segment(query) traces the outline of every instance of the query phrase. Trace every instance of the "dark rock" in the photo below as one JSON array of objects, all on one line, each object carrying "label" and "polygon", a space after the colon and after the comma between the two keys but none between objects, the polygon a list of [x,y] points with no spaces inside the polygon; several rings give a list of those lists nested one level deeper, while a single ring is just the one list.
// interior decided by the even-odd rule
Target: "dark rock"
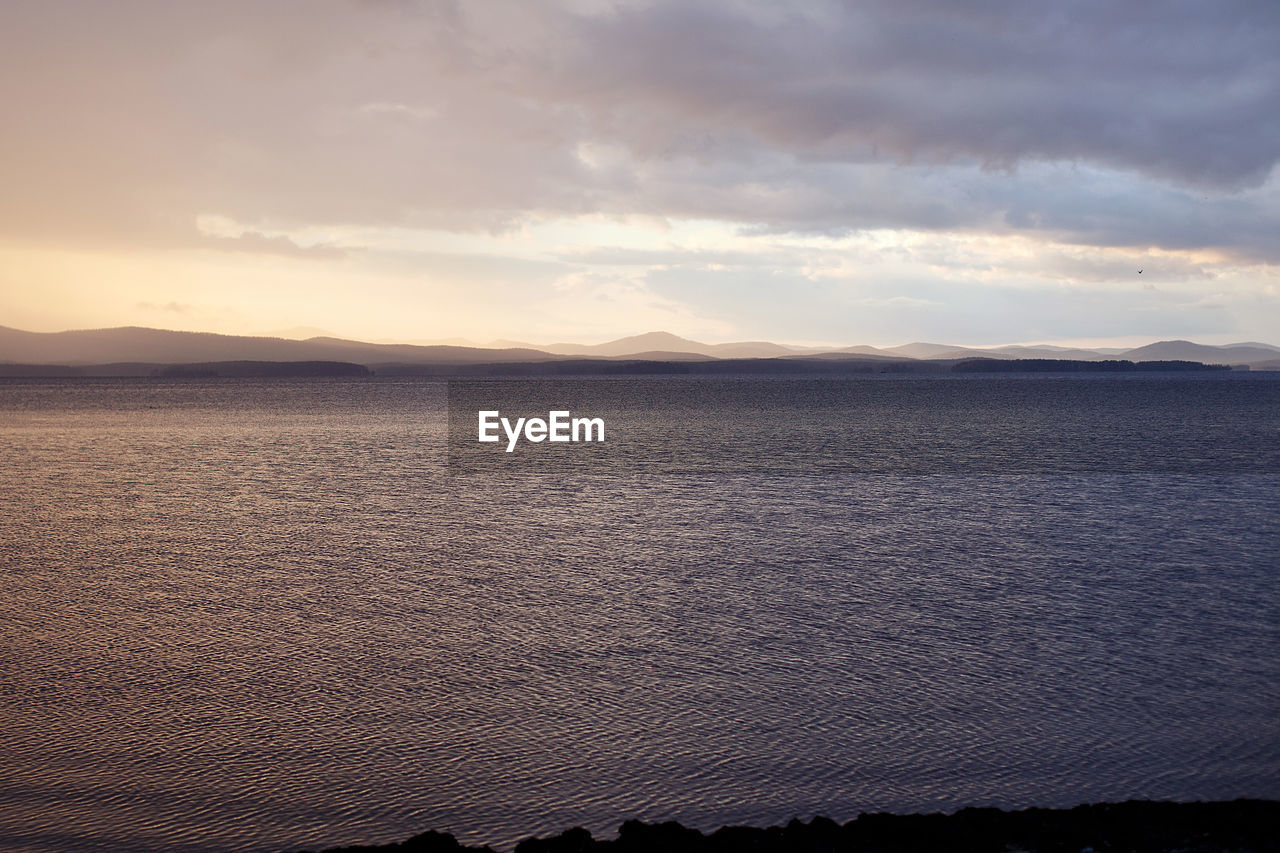
[{"label": "dark rock", "polygon": [[588,831],[580,827],[575,827],[564,832],[557,836],[545,839],[531,838],[521,841],[515,848],[516,853],[587,853],[596,849],[596,843]]},{"label": "dark rock", "polygon": [[360,845],[329,849],[323,853],[393,853],[458,853],[458,851],[471,851],[471,853],[495,853],[487,846],[477,848],[462,846],[451,834],[434,831],[427,831],[401,842],[384,845]]},{"label": "dark rock", "polygon": [[687,828],[676,822],[672,821],[656,824],[647,824],[632,819],[622,824],[619,830],[619,836],[613,846],[619,851],[662,851],[662,853],[692,853],[705,850],[705,838],[699,831]]},{"label": "dark rock", "polygon": [[[864,814],[842,826],[827,818],[818,816],[807,824],[795,819],[782,828],[723,827],[708,836],[674,822],[648,824],[633,820],[622,824],[617,840],[595,841],[587,830],[578,827],[548,839],[528,838],[517,846],[516,853],[756,853],[920,853],[940,851],[959,853],[1268,853],[1280,853],[1280,801],[1238,800],[1229,802],[1185,803],[1134,801],[1117,804],[1095,804],[1060,810],[1034,808],[1011,812],[990,808],[966,808],[954,814],[897,815],[882,813]],[[377,847],[350,847],[328,853],[419,851],[426,853],[454,853],[458,851],[493,851],[460,846],[451,835],[429,832],[402,843]]]}]

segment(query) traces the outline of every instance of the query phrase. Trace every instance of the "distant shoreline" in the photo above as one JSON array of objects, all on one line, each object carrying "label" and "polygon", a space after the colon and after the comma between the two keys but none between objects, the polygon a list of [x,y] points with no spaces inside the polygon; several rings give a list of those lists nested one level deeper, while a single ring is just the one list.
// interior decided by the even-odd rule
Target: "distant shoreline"
[{"label": "distant shoreline", "polygon": [[170,364],[133,362],[86,365],[0,363],[0,378],[174,378],[365,377],[431,377],[435,378],[518,377],[540,378],[584,376],[813,376],[990,374],[1031,373],[1108,374],[1121,373],[1190,373],[1248,371],[1246,367],[1187,361],[1159,361],[973,358],[957,360],[930,360],[753,358],[706,360],[626,360],[589,358],[551,361],[412,363],[388,363],[364,364],[334,361],[228,361]]},{"label": "distant shoreline", "polygon": [[[757,853],[817,853],[821,851],[877,851],[881,853],[921,853],[938,850],[1001,853],[1014,850],[1053,853],[1088,853],[1108,851],[1203,853],[1226,851],[1263,853],[1280,849],[1280,801],[1241,799],[1232,801],[1179,803],[1132,800],[1116,804],[1090,804],[1068,809],[1028,809],[1011,812],[993,808],[967,808],[952,814],[864,814],[842,825],[823,817],[765,828],[726,826],[706,834],[674,822],[647,824],[633,820],[622,824],[617,839],[594,839],[586,829],[574,828],[552,837],[527,839],[514,846],[515,853],[729,853],[748,850]],[[427,832],[397,843],[324,849],[323,853],[458,853],[462,851],[493,853],[490,846],[462,846],[451,833]]]}]

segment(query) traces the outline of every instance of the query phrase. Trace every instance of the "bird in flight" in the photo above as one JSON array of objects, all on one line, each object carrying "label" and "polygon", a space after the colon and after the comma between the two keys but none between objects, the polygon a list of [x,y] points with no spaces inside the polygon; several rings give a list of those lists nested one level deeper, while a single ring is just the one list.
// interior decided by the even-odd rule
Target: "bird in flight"
[{"label": "bird in flight", "polygon": [[1141,269],[1137,270],[1138,274],[1142,274],[1143,270]]}]

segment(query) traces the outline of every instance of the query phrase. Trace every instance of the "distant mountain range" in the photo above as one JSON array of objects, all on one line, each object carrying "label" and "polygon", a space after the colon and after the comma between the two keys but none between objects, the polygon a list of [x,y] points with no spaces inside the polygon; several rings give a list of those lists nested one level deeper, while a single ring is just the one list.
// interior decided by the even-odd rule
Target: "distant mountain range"
[{"label": "distant mountain range", "polygon": [[447,365],[548,362],[589,359],[692,362],[725,359],[882,360],[891,362],[964,360],[973,358],[1162,361],[1189,361],[1280,370],[1280,346],[1254,342],[1214,346],[1178,340],[1158,342],[1131,349],[1086,349],[1051,346],[1007,346],[983,349],[919,342],[892,347],[852,346],[842,348],[789,346],[761,341],[707,344],[663,332],[651,332],[594,345],[566,344],[537,345],[514,341],[497,341],[488,346],[465,346],[454,343],[395,344],[362,342],[320,335],[303,340],[174,331],[135,327],[43,333],[0,327],[0,365],[164,365],[240,361],[348,362],[373,367],[392,365]]},{"label": "distant mountain range", "polygon": [[1109,359],[1145,360],[1189,360],[1240,365],[1280,360],[1280,346],[1252,342],[1215,346],[1177,340],[1159,342],[1136,348],[1071,348],[1051,345],[1019,346],[1014,345],[985,349],[943,344],[916,342],[892,347],[854,346],[836,348],[826,347],[799,347],[759,341],[707,344],[683,338],[667,332],[651,332],[594,345],[564,344],[539,345],[514,341],[495,341],[490,346],[513,347],[569,356],[619,357],[650,353],[692,354],[715,358],[768,358],[824,355],[848,355],[919,359],[959,359],[972,358],[1102,360]]},{"label": "distant mountain range", "polygon": [[597,357],[616,357],[633,356],[643,353],[673,353],[697,355],[714,358],[745,358],[782,357],[802,353],[823,352],[824,348],[796,348],[768,342],[742,342],[718,344],[706,344],[688,339],[666,332],[651,332],[594,345],[560,343],[543,346],[509,341],[494,342],[508,345],[532,348],[559,355]]},{"label": "distant mountain range", "polygon": [[340,361],[360,363],[438,363],[491,361],[537,361],[555,359],[555,355],[531,349],[482,349],[446,345],[424,346],[397,344],[376,344],[326,337],[292,340],[270,337],[236,336],[130,327],[51,333],[35,333],[0,327],[0,362],[75,365],[121,363],[143,363],[164,364],[225,361]]}]

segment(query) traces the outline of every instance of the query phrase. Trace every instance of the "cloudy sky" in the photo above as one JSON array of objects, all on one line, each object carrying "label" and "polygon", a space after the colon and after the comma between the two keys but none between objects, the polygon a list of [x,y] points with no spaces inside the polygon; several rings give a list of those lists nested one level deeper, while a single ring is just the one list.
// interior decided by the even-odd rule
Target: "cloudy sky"
[{"label": "cloudy sky", "polygon": [[661,329],[705,340],[768,339],[801,343],[1145,342],[1165,338],[1280,341],[1280,2],[1061,2],[917,0],[817,2],[250,0],[246,2],[7,0],[0,7],[0,325],[43,331],[129,325],[253,334],[305,325],[360,339],[590,341]]}]

